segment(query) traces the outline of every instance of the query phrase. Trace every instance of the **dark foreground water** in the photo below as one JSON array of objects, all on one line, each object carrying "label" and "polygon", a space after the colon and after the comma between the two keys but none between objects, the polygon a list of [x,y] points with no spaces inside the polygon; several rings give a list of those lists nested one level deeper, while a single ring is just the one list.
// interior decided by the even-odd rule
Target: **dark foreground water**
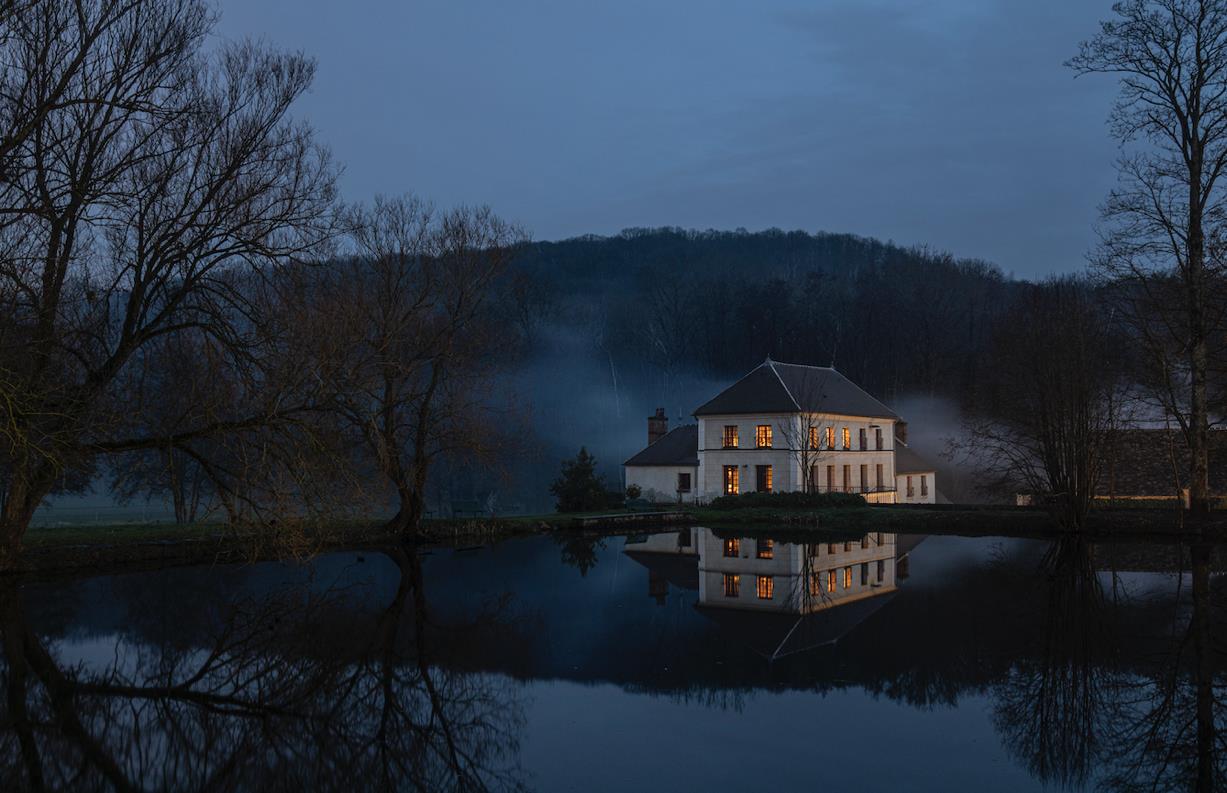
[{"label": "dark foreground water", "polygon": [[1223,703],[1227,630],[1222,555],[1212,547],[876,535],[798,545],[694,528],[683,532],[590,540],[521,539],[478,550],[413,555],[371,552],[333,554],[308,563],[182,569],[26,586],[3,593],[3,702],[0,706],[0,789],[373,790],[525,789],[597,791],[692,790],[867,790],[1214,789],[1227,769]]}]

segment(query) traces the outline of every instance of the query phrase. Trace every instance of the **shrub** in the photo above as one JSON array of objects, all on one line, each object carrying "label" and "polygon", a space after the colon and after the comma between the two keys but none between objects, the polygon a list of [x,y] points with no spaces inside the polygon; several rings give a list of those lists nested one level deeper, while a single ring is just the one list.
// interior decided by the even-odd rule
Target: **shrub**
[{"label": "shrub", "polygon": [[640,498],[642,491],[641,487],[635,484],[631,484],[627,486],[625,495],[628,500],[634,500]]},{"label": "shrub", "polygon": [[718,497],[711,502],[711,507],[720,510],[729,510],[753,508],[771,508],[785,510],[795,509],[848,508],[866,506],[866,501],[861,495],[852,493],[752,492],[738,495],[729,495]]}]

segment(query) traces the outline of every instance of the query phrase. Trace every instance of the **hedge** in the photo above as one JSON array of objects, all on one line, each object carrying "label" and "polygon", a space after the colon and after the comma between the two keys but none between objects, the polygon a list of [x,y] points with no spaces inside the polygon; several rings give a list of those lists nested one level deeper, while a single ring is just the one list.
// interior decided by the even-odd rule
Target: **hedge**
[{"label": "hedge", "polygon": [[755,508],[772,508],[784,510],[829,508],[845,508],[866,506],[866,501],[860,494],[832,492],[821,493],[785,492],[750,492],[745,494],[720,496],[712,501],[710,507],[719,510],[729,510]]}]

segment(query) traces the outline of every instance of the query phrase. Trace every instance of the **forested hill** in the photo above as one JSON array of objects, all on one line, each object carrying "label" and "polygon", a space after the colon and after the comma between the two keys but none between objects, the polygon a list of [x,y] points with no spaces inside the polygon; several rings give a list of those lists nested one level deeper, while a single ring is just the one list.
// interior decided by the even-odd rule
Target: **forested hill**
[{"label": "forested hill", "polygon": [[627,230],[612,238],[591,236],[533,244],[520,261],[533,283],[535,311],[590,334],[595,347],[620,367],[642,368],[660,375],[701,374],[724,378],[740,375],[769,355],[780,361],[831,364],[886,400],[913,393],[949,396],[965,403],[973,398],[994,318],[1014,284],[993,265],[844,234],[768,231],[703,232],[666,228]]}]

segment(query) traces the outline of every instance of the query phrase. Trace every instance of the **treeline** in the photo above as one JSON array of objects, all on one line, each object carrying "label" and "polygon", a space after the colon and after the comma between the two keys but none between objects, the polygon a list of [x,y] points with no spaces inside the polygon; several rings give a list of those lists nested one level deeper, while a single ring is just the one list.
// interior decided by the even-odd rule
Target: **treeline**
[{"label": "treeline", "polygon": [[626,366],[643,365],[663,373],[696,372],[722,378],[738,378],[769,355],[777,360],[834,366],[887,401],[911,393],[947,396],[965,404],[974,401],[985,370],[992,323],[1017,284],[993,265],[849,235],[778,231],[699,232],[665,228],[628,230],[614,237],[586,237],[529,246],[520,264],[541,285],[534,296],[544,312],[590,334],[596,348]]}]

